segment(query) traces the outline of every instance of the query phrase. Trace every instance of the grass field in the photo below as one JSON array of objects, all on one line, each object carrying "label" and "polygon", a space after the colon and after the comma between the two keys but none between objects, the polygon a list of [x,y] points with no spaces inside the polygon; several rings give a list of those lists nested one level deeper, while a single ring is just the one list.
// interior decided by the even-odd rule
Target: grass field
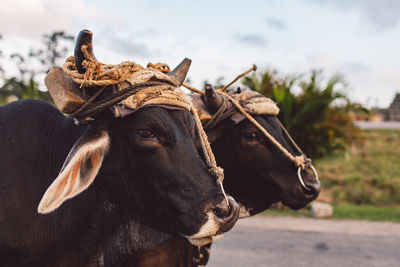
[{"label": "grass field", "polygon": [[377,205],[400,205],[400,131],[396,130],[369,130],[361,132],[360,140],[356,142],[344,153],[330,156],[315,162],[323,188],[322,198],[326,198],[331,202],[335,204],[343,203]]}]

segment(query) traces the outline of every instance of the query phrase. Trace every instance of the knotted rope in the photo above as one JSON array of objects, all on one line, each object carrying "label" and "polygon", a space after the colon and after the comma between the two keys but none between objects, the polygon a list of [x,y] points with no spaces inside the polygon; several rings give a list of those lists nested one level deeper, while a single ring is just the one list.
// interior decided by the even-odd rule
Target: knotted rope
[{"label": "knotted rope", "polygon": [[122,62],[118,65],[106,64],[100,62],[93,58],[91,54],[88,52],[87,45],[82,45],[82,50],[85,56],[88,59],[83,61],[82,66],[87,70],[83,74],[76,71],[75,61],[74,56],[68,57],[63,65],[63,69],[65,73],[69,74],[76,83],[80,84],[80,87],[87,86],[103,86],[116,84],[120,83],[125,80],[134,72],[145,69],[140,65],[133,62],[128,61]]},{"label": "knotted rope", "polygon": [[156,63],[154,64],[149,62],[147,65],[148,68],[152,68],[157,70],[163,73],[168,73],[170,72],[170,68],[169,65],[168,65],[164,63]]},{"label": "knotted rope", "polygon": [[204,122],[203,127],[206,131],[207,130],[214,128],[218,123],[234,114],[236,111],[235,107],[230,106],[229,103],[228,99],[223,97],[222,100],[223,100],[221,105],[215,113],[213,113],[210,119]]},{"label": "knotted rope", "polygon": [[202,126],[202,124],[200,118],[196,109],[192,104],[191,106],[191,110],[194,116],[198,131],[201,143],[203,153],[206,160],[206,163],[208,167],[210,172],[217,180],[219,184],[224,197],[227,204],[229,207],[229,203],[223,186],[224,172],[222,168],[218,166],[217,166],[214,154],[213,153],[207,136]]}]

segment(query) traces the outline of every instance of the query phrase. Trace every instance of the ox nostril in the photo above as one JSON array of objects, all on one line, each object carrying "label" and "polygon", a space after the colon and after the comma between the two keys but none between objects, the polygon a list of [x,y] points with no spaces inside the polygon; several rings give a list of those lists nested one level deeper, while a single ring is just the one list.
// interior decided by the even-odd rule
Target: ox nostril
[{"label": "ox nostril", "polygon": [[314,195],[319,195],[319,194],[321,190],[321,185],[319,181],[318,181],[311,183],[312,182],[307,183],[306,181],[305,184],[309,189],[311,194]]},{"label": "ox nostril", "polygon": [[229,203],[229,205],[227,204],[225,200],[220,203],[214,207],[213,211],[215,215],[217,220],[220,224],[220,228],[217,233],[217,234],[221,234],[230,230],[234,225],[238,219],[239,217],[239,213],[240,209],[238,204],[237,203],[232,197],[228,196],[227,198]]},{"label": "ox nostril", "polygon": [[218,204],[213,208],[213,212],[219,220],[221,222],[227,222],[231,220],[235,220],[236,221],[240,210],[239,206],[235,200],[230,196],[228,196],[227,199],[229,203],[229,204],[224,200]]},{"label": "ox nostril", "polygon": [[231,211],[231,209],[228,205],[225,200],[223,201],[214,207],[213,211],[216,216],[220,218],[224,218],[229,216]]}]

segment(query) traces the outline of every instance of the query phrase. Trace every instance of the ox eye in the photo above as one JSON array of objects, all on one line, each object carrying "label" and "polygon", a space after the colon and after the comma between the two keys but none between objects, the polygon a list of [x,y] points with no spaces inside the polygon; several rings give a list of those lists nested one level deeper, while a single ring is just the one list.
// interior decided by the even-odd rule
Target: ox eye
[{"label": "ox eye", "polygon": [[257,134],[254,132],[248,132],[244,134],[244,138],[248,141],[253,141],[257,140]]},{"label": "ox eye", "polygon": [[144,139],[151,139],[156,138],[156,137],[152,131],[145,129],[139,129],[137,132],[138,136]]}]

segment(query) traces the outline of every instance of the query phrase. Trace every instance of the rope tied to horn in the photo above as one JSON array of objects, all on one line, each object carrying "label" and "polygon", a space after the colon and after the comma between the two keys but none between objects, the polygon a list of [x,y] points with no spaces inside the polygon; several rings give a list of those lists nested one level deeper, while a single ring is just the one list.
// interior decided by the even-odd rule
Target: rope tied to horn
[{"label": "rope tied to horn", "polygon": [[116,65],[110,64],[105,64],[98,61],[89,53],[88,49],[88,45],[82,45],[81,49],[84,54],[86,58],[82,63],[82,66],[86,69],[85,73],[79,73],[76,68],[75,61],[75,57],[73,56],[68,57],[63,65],[63,69],[65,73],[69,74],[76,83],[80,84],[80,89],[84,86],[104,86],[117,84],[122,82],[128,78],[133,73],[144,69],[144,67],[140,65],[130,61],[125,61],[120,63]]},{"label": "rope tied to horn", "polygon": [[164,63],[158,63],[152,64],[154,63],[149,62],[147,65],[148,68],[152,68],[157,70],[163,73],[169,73],[171,71],[169,65]]}]

